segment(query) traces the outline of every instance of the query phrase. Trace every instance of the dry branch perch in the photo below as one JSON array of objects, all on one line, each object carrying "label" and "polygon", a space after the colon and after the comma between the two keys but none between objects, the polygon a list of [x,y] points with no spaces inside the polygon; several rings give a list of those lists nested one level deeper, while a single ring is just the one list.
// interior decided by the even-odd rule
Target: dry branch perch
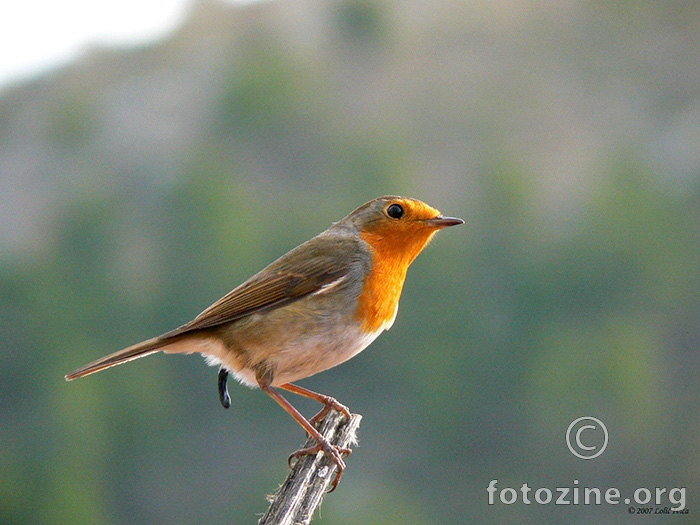
[{"label": "dry branch perch", "polygon": [[[292,468],[287,478],[274,497],[270,498],[271,506],[260,520],[257,525],[308,525],[335,475],[336,466],[332,459],[320,452],[315,455],[301,457]],[[331,409],[320,423],[318,430],[332,444],[343,448],[356,443],[356,434],[362,415],[352,414],[349,421],[340,413]],[[311,447],[317,444],[312,438],[308,438],[303,448]]]}]

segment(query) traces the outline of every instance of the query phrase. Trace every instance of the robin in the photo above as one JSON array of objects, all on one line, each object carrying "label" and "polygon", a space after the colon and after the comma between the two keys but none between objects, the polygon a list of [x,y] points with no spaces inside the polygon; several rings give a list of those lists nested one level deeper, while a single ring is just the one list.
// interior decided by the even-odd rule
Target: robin
[{"label": "robin", "polygon": [[[342,363],[362,351],[382,332],[393,325],[408,267],[439,229],[464,223],[460,218],[443,217],[439,211],[418,200],[395,196],[383,196],[368,202],[323,232],[284,255],[206,309],[193,320],[171,331],[101,358],[67,375],[66,379],[71,380],[160,351],[187,354],[197,352],[204,356],[209,364],[219,366],[218,387],[220,400],[225,409],[231,405],[226,383],[229,373],[248,386],[261,388],[286,410],[316,441],[317,446],[295,452],[289,459],[321,451],[330,456],[338,468],[331,490],[335,488],[345,467],[344,457],[351,451],[331,445],[314,426],[332,408],[350,418],[349,409],[329,396],[310,391],[292,383]],[[320,402],[325,407],[309,421],[275,389],[282,389]]]}]

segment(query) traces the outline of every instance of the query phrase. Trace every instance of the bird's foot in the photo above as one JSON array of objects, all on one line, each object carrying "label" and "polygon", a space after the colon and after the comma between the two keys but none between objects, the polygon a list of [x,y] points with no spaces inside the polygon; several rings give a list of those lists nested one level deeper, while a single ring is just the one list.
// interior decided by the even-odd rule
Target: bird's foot
[{"label": "bird's foot", "polygon": [[309,421],[314,427],[318,428],[319,424],[326,416],[331,409],[335,410],[345,416],[349,420],[351,416],[349,409],[332,397],[323,395],[322,399],[318,399],[324,406],[318,413],[309,419]]},{"label": "bird's foot", "polygon": [[315,446],[298,450],[289,456],[288,462],[291,469],[294,465],[301,457],[309,455],[316,455],[319,451],[330,457],[335,464],[337,468],[335,475],[331,483],[331,487],[328,492],[334,491],[337,486],[346,467],[343,457],[344,458],[350,455],[352,451],[350,448],[338,447],[324,439]]}]

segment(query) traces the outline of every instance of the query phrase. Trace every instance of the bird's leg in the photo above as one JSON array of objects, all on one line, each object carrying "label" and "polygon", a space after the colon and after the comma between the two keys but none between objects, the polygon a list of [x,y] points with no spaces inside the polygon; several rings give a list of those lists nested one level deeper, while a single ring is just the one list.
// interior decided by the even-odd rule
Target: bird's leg
[{"label": "bird's leg", "polygon": [[268,385],[259,383],[262,390],[269,395],[296,420],[313,439],[317,442],[316,446],[296,451],[289,458],[290,468],[292,458],[298,459],[303,456],[316,454],[321,451],[325,454],[330,457],[337,467],[336,474],[331,484],[330,492],[334,491],[339,481],[346,466],[343,458],[351,454],[351,449],[336,446],[332,444],[323,436],[319,432],[297,409],[278,392]]},{"label": "bird's leg", "polygon": [[306,389],[290,383],[287,383],[279,386],[281,388],[294,393],[317,401],[323,404],[325,406],[316,415],[309,419],[309,422],[316,428],[318,424],[325,417],[330,409],[333,409],[343,414],[346,418],[350,419],[350,411],[346,406],[338,402],[335,398]]},{"label": "bird's leg", "polygon": [[229,373],[225,368],[220,368],[218,375],[218,390],[220,401],[222,405],[225,409],[229,408],[231,404],[231,399],[227,387],[227,381]]}]

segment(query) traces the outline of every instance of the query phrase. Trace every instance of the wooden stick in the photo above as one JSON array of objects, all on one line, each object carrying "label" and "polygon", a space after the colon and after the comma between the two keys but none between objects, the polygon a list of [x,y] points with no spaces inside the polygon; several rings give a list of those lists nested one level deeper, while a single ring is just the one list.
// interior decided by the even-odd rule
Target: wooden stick
[{"label": "wooden stick", "polygon": [[[335,475],[337,465],[320,451],[317,455],[301,457],[294,465],[285,481],[276,494],[268,499],[272,503],[257,525],[308,525]],[[329,410],[328,414],[321,420],[318,430],[331,444],[341,447],[348,447],[356,443],[356,435],[362,416],[352,413],[349,421],[340,413],[334,410]],[[311,447],[317,444],[312,438],[308,438],[303,448]]]}]

